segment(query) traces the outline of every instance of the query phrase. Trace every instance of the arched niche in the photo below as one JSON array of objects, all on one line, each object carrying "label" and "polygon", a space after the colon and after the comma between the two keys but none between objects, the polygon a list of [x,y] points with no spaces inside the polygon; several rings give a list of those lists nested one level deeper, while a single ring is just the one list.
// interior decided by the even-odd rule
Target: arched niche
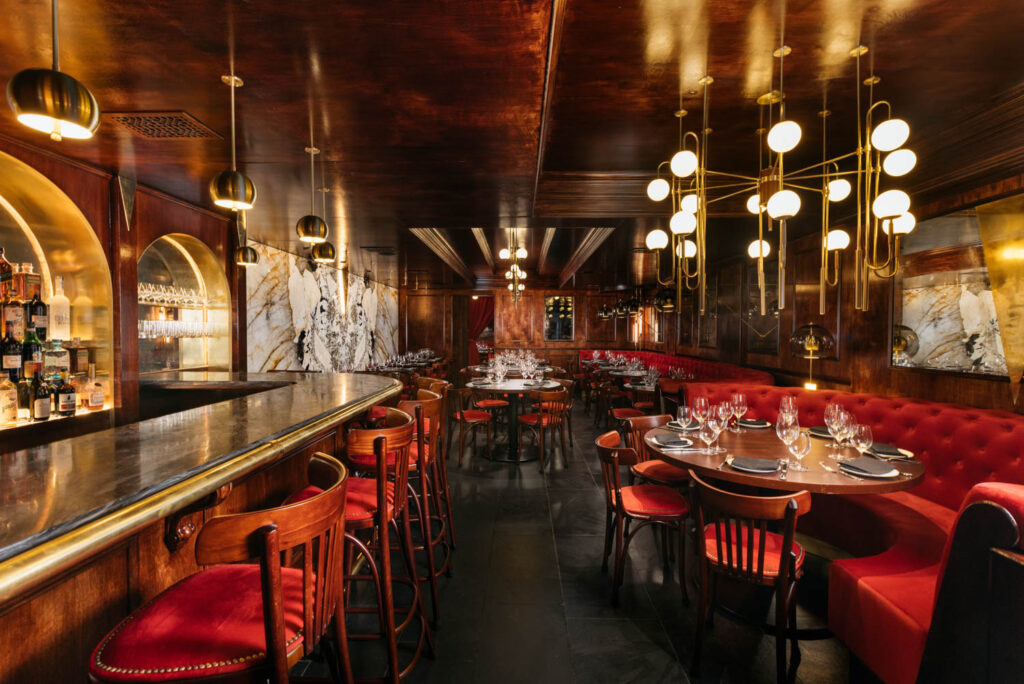
[{"label": "arched niche", "polygon": [[202,241],[184,234],[169,234],[154,240],[143,252],[138,261],[139,307],[139,373],[195,369],[227,371],[231,369],[231,339],[230,324],[231,302],[229,283],[217,257]]},{"label": "arched niche", "polygon": [[[4,247],[6,260],[17,264],[32,263],[34,272],[41,274],[42,298],[49,305],[56,277],[63,277],[65,293],[71,303],[71,340],[64,341],[66,346],[78,348],[72,352],[78,370],[85,371],[85,359],[96,364],[99,375],[109,378],[112,362],[112,287],[107,257],[94,229],[72,200],[57,186],[42,174],[18,159],[0,152],[0,246]],[[108,407],[112,404],[113,391],[107,385]]]}]

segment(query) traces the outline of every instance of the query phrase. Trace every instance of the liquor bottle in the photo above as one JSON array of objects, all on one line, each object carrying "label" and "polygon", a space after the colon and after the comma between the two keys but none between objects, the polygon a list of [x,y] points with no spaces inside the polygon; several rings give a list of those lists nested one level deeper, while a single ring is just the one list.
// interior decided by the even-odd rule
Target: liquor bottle
[{"label": "liquor bottle", "polygon": [[17,382],[21,373],[22,365],[22,343],[15,338],[13,334],[13,329],[9,327],[7,330],[7,334],[0,343],[0,354],[2,354],[2,371],[9,378],[11,382]]},{"label": "liquor bottle", "polygon": [[[7,289],[6,295],[4,296],[2,305],[5,336],[9,333],[20,342],[23,341],[25,334],[25,319],[23,303],[19,298],[16,289],[12,281]],[[14,264],[13,271],[16,276],[19,271],[19,267]]]},{"label": "liquor bottle", "polygon": [[34,373],[34,364],[30,362],[24,365],[24,370],[17,385],[18,403],[18,411],[19,419],[26,420],[30,419],[31,409],[31,403],[32,385]]},{"label": "liquor bottle", "polygon": [[44,345],[44,349],[42,355],[42,371],[44,376],[52,380],[56,380],[62,377],[67,376],[70,372],[70,354],[68,350],[64,348],[58,340],[52,339]]},{"label": "liquor bottle", "polygon": [[34,269],[33,264],[29,262],[22,263],[21,271],[23,283],[21,291],[21,298],[25,301],[29,301],[42,294],[41,275],[34,273]]},{"label": "liquor bottle", "polygon": [[49,325],[48,338],[65,342],[71,340],[70,323],[70,303],[64,292],[64,278],[58,275],[54,280],[54,293],[49,302]]},{"label": "liquor bottle", "polygon": [[22,343],[22,358],[23,362],[31,362],[42,365],[42,343],[37,336],[34,328],[31,324],[31,319],[26,322],[26,330],[24,339]]},{"label": "liquor bottle", "polygon": [[94,318],[93,301],[88,295],[80,291],[72,302],[71,309],[72,318],[71,325],[72,329],[71,333],[73,337],[88,341],[94,339]]},{"label": "liquor bottle", "polygon": [[77,386],[65,371],[61,376],[59,385],[54,396],[54,401],[56,413],[61,416],[71,416],[75,415],[77,407]]},{"label": "liquor bottle", "polygon": [[44,378],[37,363],[34,369],[34,375],[31,389],[30,404],[30,417],[32,421],[40,421],[49,420],[51,413],[51,404],[53,395],[55,389],[48,379]]},{"label": "liquor bottle", "polygon": [[26,328],[31,322],[31,327],[35,329],[35,332],[40,341],[46,341],[49,325],[47,304],[43,303],[38,292],[34,292],[30,300],[24,305],[25,311]]},{"label": "liquor bottle", "polygon": [[0,245],[0,300],[5,299],[9,290],[12,285],[13,273],[13,266],[5,257],[5,249]]},{"label": "liquor bottle", "polygon": [[88,377],[84,394],[83,401],[86,408],[91,411],[98,411],[103,409],[105,401],[105,392],[102,383],[98,382],[96,376],[96,367],[94,363],[90,363],[89,368]]},{"label": "liquor bottle", "polygon": [[16,424],[18,416],[18,398],[17,387],[6,374],[0,374],[0,426],[8,426]]}]

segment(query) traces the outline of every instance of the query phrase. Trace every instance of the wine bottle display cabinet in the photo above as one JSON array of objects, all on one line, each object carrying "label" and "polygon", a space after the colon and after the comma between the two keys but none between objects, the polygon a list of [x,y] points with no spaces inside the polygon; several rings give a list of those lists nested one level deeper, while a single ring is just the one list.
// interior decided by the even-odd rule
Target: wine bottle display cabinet
[{"label": "wine bottle display cabinet", "polygon": [[139,347],[140,373],[187,369],[230,370],[231,349],[230,326],[230,294],[227,280],[215,255],[200,241],[187,235],[173,234],[159,238],[146,248],[138,263]]}]

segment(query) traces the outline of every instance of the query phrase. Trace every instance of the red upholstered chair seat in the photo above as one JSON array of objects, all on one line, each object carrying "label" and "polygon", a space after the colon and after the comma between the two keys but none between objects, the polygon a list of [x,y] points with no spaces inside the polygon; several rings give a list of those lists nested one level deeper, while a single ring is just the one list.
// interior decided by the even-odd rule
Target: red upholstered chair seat
[{"label": "red upholstered chair seat", "polygon": [[468,410],[459,411],[455,413],[455,419],[467,422],[485,422],[491,420],[492,418],[491,414],[486,411],[480,410],[466,409]]},{"label": "red upholstered chair seat", "polygon": [[[192,678],[225,676],[256,668],[264,665],[266,648],[259,565],[236,564],[211,567],[187,578],[170,587],[119,625],[94,651],[90,663],[90,672],[106,681],[125,682],[155,682]],[[290,653],[302,646],[302,573],[300,569],[282,568],[282,577],[286,642]]]},{"label": "red upholstered chair seat", "polygon": [[[767,532],[765,538],[765,549],[763,570],[766,577],[773,577],[778,575],[782,556],[783,536],[772,532]],[[704,530],[705,543],[704,548],[704,553],[711,563],[719,564],[717,527],[713,524],[707,524]],[[742,536],[738,539],[734,536],[731,540],[732,549],[731,558],[735,564],[741,545],[744,553],[746,553],[749,530],[748,526],[742,526],[740,530]],[[796,569],[799,574],[805,555],[804,548],[794,541],[792,549],[796,556]],[[760,530],[753,529],[753,548],[756,552],[760,546]],[[722,539],[722,550],[725,555],[722,564],[728,563],[730,559],[727,541]],[[747,560],[745,555],[742,562],[742,568],[747,568]],[[730,527],[734,533],[736,528]],[[755,556],[754,566],[757,560]]]},{"label": "red upholstered chair seat", "polygon": [[368,413],[370,420],[374,421],[379,420],[386,418],[387,406],[378,406],[371,407]]},{"label": "red upholstered chair seat", "polygon": [[644,411],[634,408],[615,408],[611,410],[611,412],[614,418],[618,420],[635,417],[639,417],[645,415]]},{"label": "red upholstered chair seat", "polygon": [[653,401],[646,400],[644,401],[637,401],[633,403],[633,408],[641,410],[653,410],[654,405]]},{"label": "red upholstered chair seat", "polygon": [[518,417],[518,420],[524,424],[535,425],[542,422],[544,426],[556,425],[561,423],[561,418],[558,416],[554,416],[546,414],[530,413]]},{"label": "red upholstered chair seat", "polygon": [[670,487],[654,484],[636,485],[621,487],[623,509],[630,515],[655,517],[682,516],[687,515],[690,509],[689,502],[677,491]]},{"label": "red upholstered chair seat", "polygon": [[661,484],[672,485],[678,485],[690,481],[686,470],[660,460],[652,459],[638,463],[631,468],[632,473],[640,478]]},{"label": "red upholstered chair seat", "polygon": [[476,407],[481,409],[498,408],[503,408],[509,406],[509,402],[501,399],[483,399],[475,402]]},{"label": "red upholstered chair seat", "polygon": [[[348,482],[345,517],[347,521],[365,520],[371,518],[377,510],[377,500],[376,496],[377,480],[373,478],[348,477]],[[313,485],[309,485],[287,498],[284,504],[292,504],[322,493],[322,489]],[[394,500],[394,484],[389,482],[387,492],[390,517]]]}]

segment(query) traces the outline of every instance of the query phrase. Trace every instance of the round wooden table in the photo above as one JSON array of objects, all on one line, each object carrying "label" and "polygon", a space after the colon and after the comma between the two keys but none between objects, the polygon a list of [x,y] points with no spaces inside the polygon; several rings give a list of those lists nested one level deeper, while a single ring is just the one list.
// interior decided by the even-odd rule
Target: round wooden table
[{"label": "round wooden table", "polygon": [[[721,432],[718,444],[728,452],[708,455],[701,452],[666,448],[654,441],[654,437],[660,433],[684,436],[693,441],[696,448],[704,447],[694,431],[682,433],[662,428],[657,428],[647,432],[644,438],[648,448],[662,460],[684,469],[692,469],[701,476],[748,486],[783,491],[795,491],[806,490],[813,493],[834,494],[860,494],[892,492],[911,488],[920,482],[926,470],[920,461],[890,461],[891,466],[901,472],[900,476],[886,479],[849,476],[838,469],[839,461],[829,458],[828,440],[811,437],[811,451],[801,462],[809,470],[797,471],[790,467],[786,479],[779,479],[779,473],[757,474],[738,471],[727,465],[719,469],[727,455],[769,459],[790,458],[791,463],[797,463],[771,427],[767,429],[744,428],[741,433]],[[853,447],[841,449],[843,458],[853,458],[859,455]],[[833,470],[826,470],[823,465]]]},{"label": "round wooden table", "polygon": [[[486,365],[478,365],[474,366],[470,366],[469,370],[473,372],[486,374],[490,369],[490,367]],[[543,366],[538,366],[537,371],[547,373],[562,369],[559,369],[549,365],[541,365]],[[521,375],[522,371],[518,367],[514,367],[507,369],[507,374]]]},{"label": "round wooden table", "polygon": [[613,370],[609,371],[609,375],[624,378],[641,378],[647,375],[647,370],[624,370]]},{"label": "round wooden table", "polygon": [[520,378],[507,378],[499,383],[490,383],[484,378],[468,382],[466,386],[475,391],[503,395],[507,395],[510,401],[507,412],[508,436],[505,445],[495,445],[490,459],[501,462],[522,463],[536,460],[540,457],[536,448],[530,447],[520,456],[517,425],[520,399],[522,395],[535,391],[551,391],[561,388],[560,384],[552,380],[545,380],[543,384],[533,385],[527,385],[527,380]]}]

